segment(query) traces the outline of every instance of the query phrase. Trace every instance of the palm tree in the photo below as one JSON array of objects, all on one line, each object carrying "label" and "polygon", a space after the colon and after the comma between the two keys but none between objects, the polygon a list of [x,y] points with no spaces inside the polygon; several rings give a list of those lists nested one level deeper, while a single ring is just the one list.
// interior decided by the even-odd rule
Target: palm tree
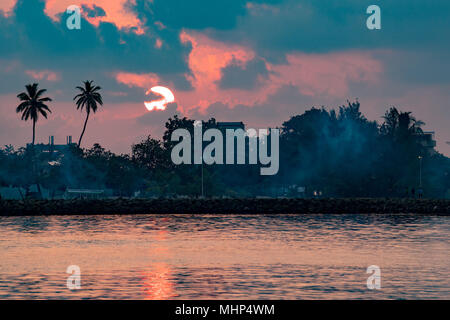
[{"label": "palm tree", "polygon": [[75,87],[81,91],[81,93],[75,96],[73,100],[76,100],[77,110],[85,108],[87,114],[83,129],[78,142],[78,147],[80,147],[82,139],[86,129],[86,127],[91,111],[94,113],[97,111],[98,106],[97,104],[103,105],[102,96],[98,91],[102,88],[101,87],[93,85],[93,81],[84,81],[84,88],[79,86]]},{"label": "palm tree", "polygon": [[32,144],[34,147],[35,141],[35,126],[37,121],[40,114],[47,118],[47,112],[51,112],[50,108],[44,103],[52,101],[52,99],[48,97],[40,97],[48,90],[44,89],[38,90],[38,83],[26,85],[26,92],[22,92],[16,96],[22,101],[16,109],[16,113],[22,113],[21,119],[26,121],[30,118],[33,122],[33,133]]},{"label": "palm tree", "polygon": [[422,134],[423,132],[421,128],[425,123],[423,121],[417,120],[411,115],[411,112],[402,112],[398,111],[394,106],[387,111],[383,117],[385,121],[381,128],[382,132],[387,135],[401,137],[405,138],[412,135],[418,134]]}]

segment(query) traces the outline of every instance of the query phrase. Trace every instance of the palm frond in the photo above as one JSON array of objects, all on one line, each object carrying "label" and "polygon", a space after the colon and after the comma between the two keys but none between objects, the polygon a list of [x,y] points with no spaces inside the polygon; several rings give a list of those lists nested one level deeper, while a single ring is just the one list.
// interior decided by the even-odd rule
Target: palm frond
[{"label": "palm frond", "polygon": [[36,99],[40,97],[41,95],[47,91],[46,89],[42,89],[38,91],[37,92],[35,96]]},{"label": "palm frond", "polygon": [[24,111],[26,107],[27,108],[29,106],[29,102],[27,101],[25,101],[20,104],[19,105],[16,109],[16,112],[19,113]]},{"label": "palm frond", "polygon": [[31,100],[27,93],[23,92],[21,93],[20,93],[16,96],[22,101],[24,101]]},{"label": "palm frond", "polygon": [[102,95],[98,92],[102,88],[99,86],[93,85],[94,81],[92,80],[83,81],[84,87],[77,86],[76,89],[78,89],[82,92],[78,94],[72,99],[76,102],[77,109],[81,110],[85,109],[87,113],[96,112],[98,108],[98,104],[103,105]]},{"label": "palm frond", "polygon": [[30,84],[26,85],[26,89],[30,98],[34,98],[36,96],[38,84],[36,83],[32,83],[34,84]]}]

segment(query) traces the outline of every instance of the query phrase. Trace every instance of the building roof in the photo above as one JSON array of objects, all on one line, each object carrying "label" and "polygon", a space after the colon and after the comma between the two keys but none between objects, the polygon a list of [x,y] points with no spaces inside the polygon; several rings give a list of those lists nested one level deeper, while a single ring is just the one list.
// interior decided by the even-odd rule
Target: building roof
[{"label": "building roof", "polygon": [[86,189],[67,189],[66,192],[69,193],[89,194],[100,194],[104,193],[104,190]]},{"label": "building roof", "polygon": [[222,128],[238,128],[243,129],[245,128],[245,124],[242,122],[217,122],[217,127]]}]

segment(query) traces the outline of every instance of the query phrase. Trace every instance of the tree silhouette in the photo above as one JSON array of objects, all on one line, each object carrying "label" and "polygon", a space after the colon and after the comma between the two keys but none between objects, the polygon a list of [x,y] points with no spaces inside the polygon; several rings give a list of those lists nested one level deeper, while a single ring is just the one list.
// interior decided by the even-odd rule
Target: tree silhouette
[{"label": "tree silhouette", "polygon": [[132,160],[140,166],[149,169],[165,168],[169,168],[172,163],[170,159],[170,150],[165,149],[162,142],[160,140],[154,139],[149,135],[147,138],[139,143],[132,145]]},{"label": "tree silhouette", "polygon": [[391,107],[385,114],[383,117],[384,121],[380,129],[381,133],[382,133],[393,138],[402,139],[406,139],[414,135],[423,133],[421,126],[424,125],[424,122],[416,120],[411,114],[411,112],[402,112],[398,111],[396,107]]},{"label": "tree silhouette", "polygon": [[[361,111],[359,101],[350,102],[335,109],[311,108],[283,122],[280,135],[280,172],[274,176],[260,176],[260,165],[208,165],[203,168],[204,186],[207,196],[251,197],[256,196],[314,196],[314,191],[318,191],[325,197],[406,197],[412,188],[417,188],[419,168],[423,170],[422,185],[425,197],[443,198],[448,196],[450,188],[450,159],[437,152],[431,152],[434,146],[422,142],[430,137],[424,135],[420,128],[423,123],[415,119],[411,113],[392,107],[386,112],[382,123],[368,120]],[[136,190],[142,191],[140,196],[197,196],[201,194],[201,165],[174,165],[171,160],[171,150],[176,142],[171,140],[171,134],[178,128],[185,128],[192,134],[194,130],[194,121],[189,118],[174,116],[165,123],[165,131],[162,139],[147,138],[132,146],[132,155],[117,155],[96,144],[91,149],[82,149],[77,146],[71,146],[62,157],[60,153],[35,152],[34,148],[24,148],[17,150],[10,146],[0,147],[0,186],[22,186],[37,184],[60,193],[68,186],[76,188],[111,189],[115,196],[132,196]],[[92,92],[93,85],[90,81],[77,97],[80,109],[88,106],[90,96],[82,94],[86,91]],[[203,130],[218,127],[214,118],[203,122]],[[30,164],[34,166],[30,175]],[[28,97],[36,94],[27,92]],[[422,163],[417,159],[420,154]],[[303,187],[304,193],[298,190]]]},{"label": "tree silhouette", "polygon": [[98,91],[102,88],[93,84],[93,81],[84,81],[84,87],[77,86],[76,88],[82,92],[75,96],[73,100],[76,100],[77,110],[83,110],[84,107],[87,113],[82,132],[79,139],[78,146],[79,147],[81,146],[81,142],[86,129],[86,127],[91,111],[94,113],[97,112],[98,104],[103,105],[102,96]]},{"label": "tree silhouette", "polygon": [[30,84],[25,86],[26,92],[19,93],[17,97],[22,101],[16,109],[16,113],[22,113],[21,119],[26,121],[30,118],[33,122],[33,130],[32,145],[36,144],[35,143],[35,126],[37,121],[40,114],[47,118],[47,112],[51,112],[50,108],[44,103],[52,101],[52,99],[48,97],[41,97],[47,90],[43,89],[38,90],[38,83]]}]

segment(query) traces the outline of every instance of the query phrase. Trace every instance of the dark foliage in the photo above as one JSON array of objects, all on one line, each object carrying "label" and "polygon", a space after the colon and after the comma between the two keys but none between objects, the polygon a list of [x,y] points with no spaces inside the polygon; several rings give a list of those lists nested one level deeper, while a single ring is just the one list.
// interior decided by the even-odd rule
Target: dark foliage
[{"label": "dark foliage", "polygon": [[[411,114],[392,108],[387,111],[382,125],[368,120],[360,113],[360,104],[356,101],[330,111],[323,108],[313,108],[284,122],[280,130],[280,170],[276,176],[260,176],[259,165],[175,165],[171,162],[170,153],[174,143],[170,141],[171,133],[179,127],[194,132],[194,120],[175,116],[166,122],[166,130],[161,141],[150,137],[132,146],[132,155],[117,155],[96,144],[91,149],[82,149],[71,145],[65,152],[39,153],[32,157],[31,150],[22,148],[17,150],[10,146],[0,149],[0,185],[26,186],[34,183],[29,174],[29,168],[32,158],[37,162],[38,181],[45,187],[55,192],[70,188],[84,188],[111,189],[115,196],[131,196],[139,190],[141,196],[201,196],[201,179],[203,170],[204,192],[206,196],[225,196],[240,197],[263,196],[298,196],[290,187],[306,187],[306,193],[301,196],[312,197],[315,192],[323,197],[402,197],[411,196],[411,190],[419,188],[419,166],[422,161],[422,184],[425,198],[444,198],[450,187],[450,159],[420,144],[423,133],[421,129],[422,122],[415,120]],[[216,127],[216,119],[211,119],[203,123],[203,130]]]}]

